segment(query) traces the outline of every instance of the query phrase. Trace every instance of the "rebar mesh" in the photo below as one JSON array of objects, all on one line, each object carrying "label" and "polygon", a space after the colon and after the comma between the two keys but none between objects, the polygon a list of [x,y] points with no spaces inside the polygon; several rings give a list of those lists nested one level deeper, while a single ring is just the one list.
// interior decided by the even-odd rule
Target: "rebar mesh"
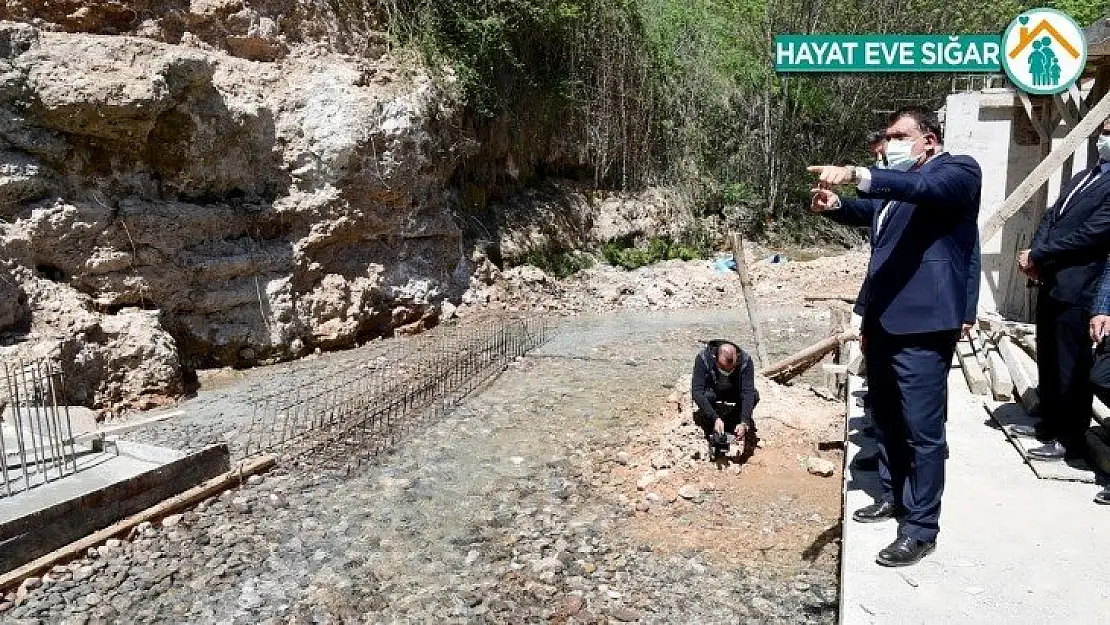
[{"label": "rebar mesh", "polygon": [[289,386],[260,395],[252,401],[252,418],[245,437],[244,456],[266,453],[336,452],[349,459],[369,459],[390,446],[400,434],[449,410],[481,384],[504,369],[510,362],[547,341],[551,328],[547,319],[515,318],[464,326],[440,327],[366,358],[337,368],[323,368],[309,376],[299,376]]},{"label": "rebar mesh", "polygon": [[58,400],[65,396],[61,370],[48,361],[0,363],[0,449],[3,453],[3,460],[0,464],[1,496],[9,496],[54,481],[77,472],[76,455],[68,406]]}]

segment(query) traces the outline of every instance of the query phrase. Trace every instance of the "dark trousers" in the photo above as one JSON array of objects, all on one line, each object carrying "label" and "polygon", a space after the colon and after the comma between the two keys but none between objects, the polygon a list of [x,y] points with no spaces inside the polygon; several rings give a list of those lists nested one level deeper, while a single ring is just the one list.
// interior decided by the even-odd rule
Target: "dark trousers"
[{"label": "dark trousers", "polygon": [[[714,402],[714,408],[724,423],[726,433],[732,433],[742,421],[740,408],[738,404],[727,402]],[[693,417],[696,424],[700,426],[708,438],[714,431],[714,420],[700,410],[695,410]],[[755,431],[755,422],[749,422],[748,437],[753,436]],[[755,406],[759,403],[758,395],[755,400]]]},{"label": "dark trousers", "polygon": [[868,392],[879,451],[879,475],[884,501],[900,504],[907,512],[899,534],[924,541],[935,541],[938,533],[941,502],[945,479],[945,463],[948,453],[945,431],[948,371],[958,337],[957,330],[907,335],[894,335],[887,332],[876,322],[864,324],[867,341]]},{"label": "dark trousers", "polygon": [[1089,334],[1089,317],[1085,307],[1053,299],[1043,289],[1038,295],[1036,318],[1037,363],[1039,379],[1039,410],[1046,433],[1063,444],[1071,452],[1081,453],[1085,446],[1084,436],[1091,423],[1091,408],[1093,393],[1090,383],[1090,375],[1093,362],[1092,343]]}]

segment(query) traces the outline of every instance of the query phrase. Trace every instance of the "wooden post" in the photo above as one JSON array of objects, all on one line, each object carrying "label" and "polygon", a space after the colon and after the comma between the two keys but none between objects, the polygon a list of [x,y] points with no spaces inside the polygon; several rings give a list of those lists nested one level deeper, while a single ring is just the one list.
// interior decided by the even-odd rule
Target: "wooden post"
[{"label": "wooden post", "polygon": [[759,321],[758,309],[747,268],[745,259],[742,235],[735,233],[729,235],[737,272],[740,279],[748,317],[751,328],[756,355],[758,359],[757,366],[761,367],[766,366],[769,360],[766,354]]}]

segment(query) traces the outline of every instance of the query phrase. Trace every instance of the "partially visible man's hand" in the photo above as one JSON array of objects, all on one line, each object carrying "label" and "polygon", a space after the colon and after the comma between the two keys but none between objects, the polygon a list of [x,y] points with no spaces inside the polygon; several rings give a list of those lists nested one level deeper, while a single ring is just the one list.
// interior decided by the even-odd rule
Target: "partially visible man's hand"
[{"label": "partially visible man's hand", "polygon": [[837,194],[826,188],[815,188],[810,190],[812,195],[811,212],[822,212],[833,209],[839,201]]},{"label": "partially visible man's hand", "polygon": [[1020,251],[1017,257],[1017,262],[1020,270],[1023,274],[1032,279],[1037,279],[1037,269],[1030,257],[1030,252],[1029,248],[1024,250]]},{"label": "partially visible man's hand", "polygon": [[725,433],[725,425],[722,419],[716,418],[714,425],[714,429],[716,433],[721,434]]},{"label": "partially visible man's hand", "polygon": [[807,171],[817,174],[820,186],[836,186],[851,183],[854,179],[854,170],[848,167],[837,166],[833,165],[807,166]]},{"label": "partially visible man's hand", "polygon": [[961,337],[965,338],[969,336],[969,333],[973,326],[973,324],[968,323],[964,323],[961,327]]},{"label": "partially visible man's hand", "polygon": [[1097,315],[1091,318],[1089,326],[1090,332],[1090,336],[1093,342],[1097,344],[1101,341],[1103,337],[1110,335],[1110,315]]}]

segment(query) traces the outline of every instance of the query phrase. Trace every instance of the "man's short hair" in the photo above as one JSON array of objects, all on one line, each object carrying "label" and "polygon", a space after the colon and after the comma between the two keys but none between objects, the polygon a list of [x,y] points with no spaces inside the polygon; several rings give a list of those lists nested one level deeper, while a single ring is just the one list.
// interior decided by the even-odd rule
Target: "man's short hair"
[{"label": "man's short hair", "polygon": [[885,130],[875,130],[868,133],[866,137],[866,142],[869,146],[877,144],[883,142],[885,139]]},{"label": "man's short hair", "polygon": [[938,143],[943,143],[943,136],[941,126],[938,117],[934,111],[926,107],[918,105],[909,105],[901,108],[894,112],[888,120],[888,125],[892,125],[903,117],[909,117],[914,119],[920,131],[924,134],[933,133],[936,137]]}]

